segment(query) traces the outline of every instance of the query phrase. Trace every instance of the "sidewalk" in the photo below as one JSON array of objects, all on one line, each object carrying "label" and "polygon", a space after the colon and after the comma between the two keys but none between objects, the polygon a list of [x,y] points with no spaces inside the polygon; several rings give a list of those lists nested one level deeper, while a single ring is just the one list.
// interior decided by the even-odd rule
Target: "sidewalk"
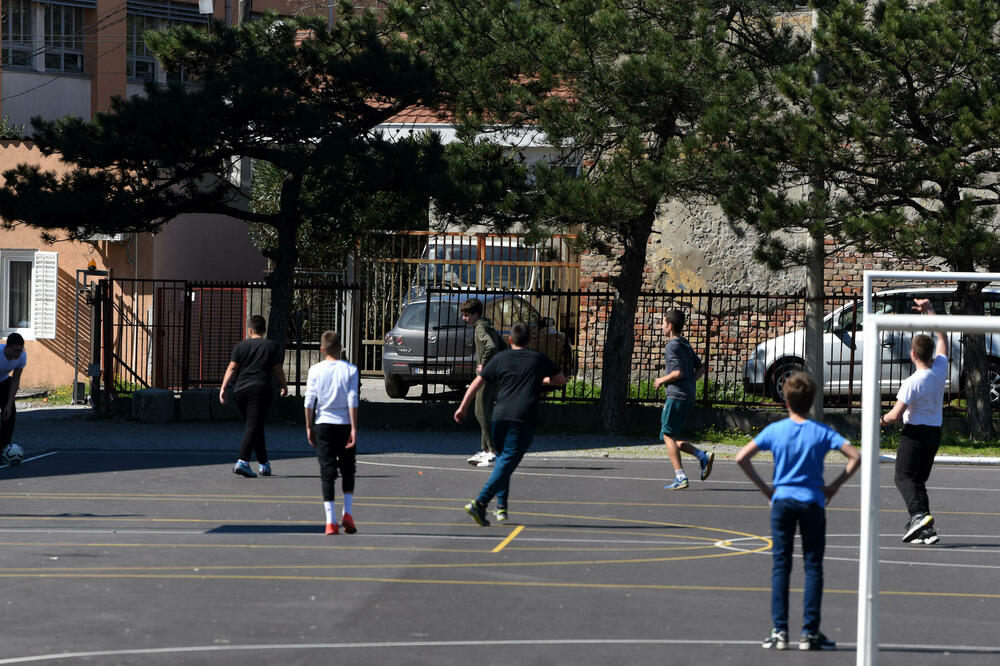
[{"label": "sidewalk", "polygon": [[[178,452],[183,451],[216,451],[237,453],[244,426],[241,422],[176,422],[159,424],[94,418],[90,407],[73,407],[31,409],[18,412],[14,441],[22,446],[29,456],[55,450],[146,451]],[[395,430],[362,427],[359,434],[359,453],[364,454],[396,453],[419,455],[470,455],[479,450],[479,431],[459,427],[452,422],[442,422],[436,429]],[[565,433],[561,434],[537,434],[528,455],[539,457],[627,458],[666,461],[664,446],[655,440],[655,433],[643,437],[586,433]],[[306,441],[303,426],[296,424],[272,424],[267,427],[268,450],[275,454],[310,455],[313,451]],[[1000,465],[1000,458],[937,456],[936,463],[947,464]],[[740,447],[720,444],[698,444],[703,448],[709,448],[722,458],[731,458]],[[895,455],[880,455],[881,462],[892,462]]]}]

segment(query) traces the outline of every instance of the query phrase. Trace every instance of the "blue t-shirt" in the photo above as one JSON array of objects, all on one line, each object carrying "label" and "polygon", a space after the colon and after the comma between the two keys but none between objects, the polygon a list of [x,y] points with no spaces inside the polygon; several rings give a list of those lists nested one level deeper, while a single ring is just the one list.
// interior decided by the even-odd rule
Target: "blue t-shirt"
[{"label": "blue t-shirt", "polygon": [[753,440],[760,450],[771,451],[774,459],[774,473],[773,478],[774,494],[772,500],[791,498],[807,503],[816,502],[825,507],[825,496],[822,490],[824,469],[823,462],[828,451],[840,449],[848,441],[829,426],[810,420],[800,423],[787,418],[764,428]]}]

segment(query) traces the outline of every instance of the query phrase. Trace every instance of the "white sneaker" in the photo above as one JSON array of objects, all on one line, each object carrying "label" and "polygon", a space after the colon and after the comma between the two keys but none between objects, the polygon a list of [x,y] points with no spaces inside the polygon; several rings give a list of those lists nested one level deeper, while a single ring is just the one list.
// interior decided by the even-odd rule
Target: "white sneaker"
[{"label": "white sneaker", "polygon": [[477,463],[476,467],[488,467],[494,464],[497,456],[492,453],[486,453],[484,458]]},{"label": "white sneaker", "polygon": [[467,462],[472,465],[476,465],[480,462],[483,461],[488,454],[488,452],[482,451],[467,459]]}]

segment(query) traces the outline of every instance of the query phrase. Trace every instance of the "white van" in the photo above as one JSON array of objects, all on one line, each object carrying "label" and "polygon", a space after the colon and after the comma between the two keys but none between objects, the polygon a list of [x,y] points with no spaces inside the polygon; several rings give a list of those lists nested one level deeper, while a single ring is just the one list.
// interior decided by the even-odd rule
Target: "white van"
[{"label": "white van", "polygon": [[[835,310],[823,319],[824,363],[823,389],[826,396],[860,396],[861,388],[864,326],[861,300]],[[791,373],[802,370],[805,330],[799,330],[761,343],[743,368],[744,389],[749,393],[766,396],[781,401],[783,383]],[[903,380],[913,372],[914,368],[910,360],[910,344],[913,332],[889,331],[881,333],[881,395],[894,396]],[[913,314],[913,298],[930,298],[936,313],[948,313],[955,303],[955,287],[930,287],[887,290],[873,295],[873,309],[878,313]],[[986,337],[987,357],[987,375],[990,386],[991,402],[995,408],[1000,407],[1000,320],[996,332]],[[950,346],[949,378],[946,392],[957,393],[962,387],[961,354],[961,333],[948,334]],[[986,315],[1000,315],[1000,288],[989,287],[984,290]]]}]

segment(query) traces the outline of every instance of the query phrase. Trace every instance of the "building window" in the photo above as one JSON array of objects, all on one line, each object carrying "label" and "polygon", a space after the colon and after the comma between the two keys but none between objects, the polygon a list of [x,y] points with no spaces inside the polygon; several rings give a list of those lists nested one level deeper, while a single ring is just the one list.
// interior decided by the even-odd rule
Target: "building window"
[{"label": "building window", "polygon": [[129,79],[137,81],[150,81],[155,80],[157,65],[156,59],[147,46],[144,37],[144,33],[149,30],[159,29],[159,19],[138,15],[130,15],[127,20],[127,75]]},{"label": "building window", "polygon": [[53,252],[39,252],[31,250],[0,250],[0,335],[4,336],[15,331],[30,339],[55,337],[57,254]]},{"label": "building window", "polygon": [[76,73],[83,73],[83,9],[76,7],[69,7],[47,4],[44,11],[45,31],[45,54],[44,58],[45,70],[49,72]]},{"label": "building window", "polygon": [[32,67],[33,49],[32,5],[28,0],[2,0],[2,67],[7,68],[28,68]]}]

